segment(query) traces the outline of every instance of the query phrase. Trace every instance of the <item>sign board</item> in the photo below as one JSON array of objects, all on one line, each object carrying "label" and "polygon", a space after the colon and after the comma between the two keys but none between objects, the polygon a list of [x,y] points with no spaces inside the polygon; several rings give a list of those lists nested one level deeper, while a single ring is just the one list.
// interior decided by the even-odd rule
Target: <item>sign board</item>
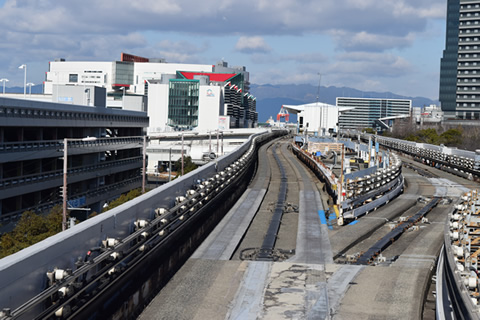
[{"label": "sign board", "polygon": [[230,129],[230,116],[220,116],[218,122],[218,129],[221,130],[225,130]]},{"label": "sign board", "polygon": [[85,205],[86,203],[86,198],[87,197],[83,196],[82,197],[75,199],[67,201],[68,207],[71,208],[79,208]]}]

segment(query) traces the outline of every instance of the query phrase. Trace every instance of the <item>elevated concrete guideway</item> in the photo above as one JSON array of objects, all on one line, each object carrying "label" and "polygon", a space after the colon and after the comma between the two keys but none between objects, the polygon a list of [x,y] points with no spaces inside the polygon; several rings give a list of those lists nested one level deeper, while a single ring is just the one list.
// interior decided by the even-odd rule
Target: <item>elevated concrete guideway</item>
[{"label": "elevated concrete guideway", "polygon": [[[256,161],[256,150],[262,143],[287,132],[266,130],[260,134],[251,135],[248,140],[233,151],[206,165],[169,183],[159,187],[123,205],[88,220],[17,253],[0,260],[0,308],[6,308],[16,315],[22,315],[17,319],[31,319],[40,314],[44,305],[43,296],[58,291],[57,286],[67,286],[74,281],[77,286],[78,275],[74,272],[81,269],[82,275],[87,276],[83,269],[93,263],[117,263],[115,259],[135,259],[139,257],[147,262],[145,266],[135,262],[131,267],[148,269],[157,262],[164,265],[152,271],[144,271],[140,277],[134,277],[141,286],[145,277],[149,277],[145,283],[148,288],[141,287],[140,300],[135,288],[115,295],[125,298],[130,310],[116,310],[129,318],[141,304],[162,282],[168,280],[170,265],[176,265],[183,262],[181,254],[191,253],[197,246],[202,235],[211,229],[229,208],[234,197],[241,195],[254,169]],[[46,286],[46,273],[56,270],[72,270],[62,273],[66,279]],[[147,221],[148,232],[132,241],[142,229],[137,230],[138,221]],[[112,302],[94,308],[97,313],[114,315],[108,309]],[[104,280],[117,284],[119,291],[131,286],[122,285],[122,277]],[[208,182],[206,195],[202,195],[197,189],[198,181]],[[150,247],[130,248],[125,250],[124,246],[140,244],[145,240],[149,241]],[[185,238],[185,246],[178,241],[174,247],[171,243],[178,233]],[[108,255],[118,249],[122,252],[112,260],[103,260],[104,255]],[[87,281],[101,279],[105,274],[98,277],[89,271]],[[30,299],[40,296],[31,302],[32,307],[25,309],[22,305]],[[92,304],[99,303],[97,298],[114,299],[110,294],[95,298]],[[86,308],[80,308],[73,303],[76,312],[91,312]],[[178,250],[174,255],[165,257],[169,250]],[[196,202],[191,200],[196,196],[200,196],[196,206],[191,208]],[[8,315],[0,312],[0,318],[10,319]],[[67,298],[49,307],[54,309]],[[89,259],[91,250],[98,251]],[[173,212],[160,213],[164,208]],[[111,241],[117,244],[106,246]],[[214,198],[217,193],[222,199]],[[168,242],[161,246],[163,239]],[[115,272],[123,270],[111,269]],[[124,279],[129,280],[128,274]]]},{"label": "elevated concrete guideway", "polygon": [[[417,201],[420,195],[427,197],[440,196],[458,196],[458,188],[465,186],[455,177],[445,178],[439,173],[439,178],[424,178],[408,168],[402,168],[406,182],[404,193],[385,205],[348,225],[342,227],[335,225],[330,229],[319,219],[319,211],[323,209],[322,195],[317,189],[321,184],[305,171],[305,167],[291,158],[290,152],[282,147],[282,155],[291,160],[287,171],[295,175],[299,189],[289,182],[288,193],[297,192],[298,206],[298,223],[295,227],[296,239],[295,255],[282,262],[239,260],[238,252],[249,245],[238,245],[236,253],[232,253],[243,233],[245,243],[252,245],[252,237],[258,236],[259,222],[266,221],[257,218],[262,212],[259,198],[269,203],[268,191],[275,188],[274,178],[254,180],[241,199],[172,280],[152,302],[139,319],[331,319],[377,319],[417,319],[422,317],[424,299],[441,243],[443,222],[449,204],[445,204],[428,214],[431,223],[419,226],[418,230],[409,232],[384,252],[387,262],[381,266],[343,264],[347,257],[366,250],[384,234],[389,232],[390,225],[401,216],[410,216],[424,206]],[[262,165],[273,170],[272,161],[269,166],[261,149],[258,172],[263,172]],[[294,229],[286,225],[292,222],[286,218],[282,225],[290,231]],[[285,234],[279,234],[278,241],[286,243]],[[267,179],[272,182],[269,187],[265,186]],[[258,210],[254,219],[252,210]]]},{"label": "elevated concrete guideway", "polygon": [[[258,229],[262,220],[254,215],[261,215],[262,200],[269,202],[265,195],[267,189],[276,190],[271,164],[266,155],[265,146],[259,151],[259,165],[256,177],[242,197],[181,269],[141,315],[140,319],[289,319],[325,319],[337,308],[350,283],[364,267],[334,265],[328,234],[328,227],[320,222],[319,210],[323,210],[322,200],[311,176],[287,148],[285,142],[279,152],[288,160],[290,173],[294,170],[300,190],[296,197],[299,201],[298,224],[295,253],[293,257],[283,262],[250,261],[238,259],[236,251],[241,251],[242,237],[254,238],[259,235],[254,231],[247,233],[248,228]],[[285,231],[277,239],[285,245]],[[289,188],[289,192],[298,192],[292,185]],[[292,219],[286,217],[283,226]]]}]

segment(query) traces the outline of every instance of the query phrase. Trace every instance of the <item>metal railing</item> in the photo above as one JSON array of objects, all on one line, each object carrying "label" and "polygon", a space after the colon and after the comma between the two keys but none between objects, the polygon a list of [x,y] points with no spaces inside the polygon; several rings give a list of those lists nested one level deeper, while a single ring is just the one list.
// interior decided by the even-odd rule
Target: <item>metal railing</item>
[{"label": "metal railing", "polygon": [[[26,175],[10,178],[0,180],[0,189],[3,189],[21,186],[28,184],[37,183],[53,180],[63,177],[63,170],[60,169],[36,174]],[[122,166],[128,164],[139,162],[142,163],[142,156],[125,159],[113,161],[109,161],[93,165],[74,167],[68,169],[68,175],[70,176],[92,172],[114,167]]]},{"label": "metal railing", "polygon": [[[108,185],[91,190],[81,193],[77,193],[72,196],[70,200],[74,200],[83,197],[92,197],[100,196],[105,194],[111,191],[117,191],[123,187],[131,185],[140,182],[142,178],[140,177],[134,177],[136,178],[127,179],[120,182]],[[10,221],[19,219],[22,214],[26,211],[32,211],[40,213],[45,212],[62,203],[62,199],[58,199],[44,203],[38,205],[25,208],[12,212],[0,215],[0,223],[4,224],[10,222]]]},{"label": "metal railing", "polygon": [[[6,142],[0,143],[0,153],[11,152],[33,151],[48,150],[55,150],[62,151],[63,147],[63,140],[40,140],[36,141],[12,142]],[[140,148],[143,143],[142,137],[110,137],[108,138],[98,138],[92,141],[69,141],[68,147],[83,147],[98,146],[113,145],[138,143]]]}]

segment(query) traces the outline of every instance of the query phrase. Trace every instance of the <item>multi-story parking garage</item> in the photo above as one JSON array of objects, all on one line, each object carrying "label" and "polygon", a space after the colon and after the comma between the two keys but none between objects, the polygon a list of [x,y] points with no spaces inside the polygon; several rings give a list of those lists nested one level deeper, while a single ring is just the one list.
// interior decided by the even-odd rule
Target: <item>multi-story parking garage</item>
[{"label": "multi-story parking garage", "polygon": [[4,98],[0,98],[0,220],[2,224],[17,217],[26,210],[44,211],[62,202],[61,189],[63,185],[63,168],[64,142],[67,141],[67,156],[68,198],[70,207],[89,207],[92,212],[98,212],[105,201],[124,192],[141,186],[142,180],[141,172],[143,159],[142,152],[144,131],[148,124],[148,116],[143,112],[107,109],[103,106],[90,107],[43,102]]}]

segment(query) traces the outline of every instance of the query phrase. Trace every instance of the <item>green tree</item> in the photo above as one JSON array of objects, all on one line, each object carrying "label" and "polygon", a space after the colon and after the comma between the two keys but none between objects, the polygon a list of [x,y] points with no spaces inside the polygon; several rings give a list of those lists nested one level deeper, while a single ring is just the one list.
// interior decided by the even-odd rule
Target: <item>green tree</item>
[{"label": "green tree", "polygon": [[424,142],[425,143],[438,145],[440,141],[440,138],[436,130],[437,129],[430,128],[428,129],[426,129],[418,131],[417,135],[419,136],[420,140],[420,142]]},{"label": "green tree", "polygon": [[107,207],[103,208],[102,212],[104,212],[116,207],[141,195],[142,193],[140,187],[136,189],[131,190],[127,193],[122,195],[109,203]]},{"label": "green tree", "polygon": [[458,129],[449,129],[441,134],[440,137],[440,142],[448,146],[456,146],[462,144],[463,140],[463,134],[462,130]]},{"label": "green tree", "polygon": [[420,137],[417,135],[413,133],[410,134],[405,137],[405,140],[410,141],[416,142],[420,142]]},{"label": "green tree", "polygon": [[0,258],[1,258],[14,253],[45,239],[61,231],[62,229],[62,221],[63,217],[62,213],[62,209],[60,205],[53,207],[47,216],[38,215],[32,211],[27,211],[23,213],[15,228],[10,232],[5,234],[0,237]]},{"label": "green tree", "polygon": [[[193,162],[191,157],[190,156],[186,156],[185,158],[184,156],[184,174],[185,174],[196,169],[197,169],[198,166],[194,163]],[[181,158],[175,162],[176,169],[177,168],[181,168]]]}]

